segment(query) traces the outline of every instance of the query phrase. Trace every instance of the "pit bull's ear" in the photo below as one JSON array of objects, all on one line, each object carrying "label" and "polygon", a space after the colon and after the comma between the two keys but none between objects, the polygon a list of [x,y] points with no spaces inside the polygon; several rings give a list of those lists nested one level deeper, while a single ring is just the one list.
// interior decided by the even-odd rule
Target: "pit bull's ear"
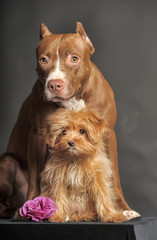
[{"label": "pit bull's ear", "polygon": [[41,40],[45,37],[52,35],[52,34],[46,26],[46,25],[42,23],[40,27],[40,38]]},{"label": "pit bull's ear", "polygon": [[84,28],[81,22],[77,22],[76,24],[77,26],[76,31],[83,39],[89,47],[90,51],[91,56],[93,53],[94,55],[95,50],[93,45],[86,33]]}]

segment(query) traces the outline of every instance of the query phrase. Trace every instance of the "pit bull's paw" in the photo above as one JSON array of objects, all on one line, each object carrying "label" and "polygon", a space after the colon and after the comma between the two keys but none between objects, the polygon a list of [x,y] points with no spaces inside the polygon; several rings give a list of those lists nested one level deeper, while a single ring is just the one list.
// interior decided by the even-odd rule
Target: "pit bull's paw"
[{"label": "pit bull's paw", "polygon": [[136,218],[141,217],[141,215],[135,211],[131,210],[125,210],[124,212],[123,210],[123,215],[128,219],[126,220],[130,220]]}]

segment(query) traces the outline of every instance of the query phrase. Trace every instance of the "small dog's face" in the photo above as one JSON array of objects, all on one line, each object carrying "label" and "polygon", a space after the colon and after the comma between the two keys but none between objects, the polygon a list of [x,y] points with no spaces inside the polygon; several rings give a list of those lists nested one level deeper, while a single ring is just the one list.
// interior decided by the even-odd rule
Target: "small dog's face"
[{"label": "small dog's face", "polygon": [[53,115],[48,117],[47,121],[48,125],[48,143],[56,153],[71,156],[88,156],[96,153],[97,148],[98,143],[99,144],[102,132],[104,128],[104,121],[96,114],[90,111],[82,111],[76,112],[64,109],[59,109]]}]

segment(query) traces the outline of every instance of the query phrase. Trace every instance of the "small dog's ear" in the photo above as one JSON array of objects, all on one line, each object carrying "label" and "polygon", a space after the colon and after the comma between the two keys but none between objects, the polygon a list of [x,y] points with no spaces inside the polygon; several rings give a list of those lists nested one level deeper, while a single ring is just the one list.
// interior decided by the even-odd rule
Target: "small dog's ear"
[{"label": "small dog's ear", "polygon": [[88,46],[90,50],[90,54],[93,55],[95,51],[94,47],[87,34],[86,33],[84,28],[81,22],[77,22],[76,25],[77,25],[76,30],[76,31],[82,38]]},{"label": "small dog's ear", "polygon": [[99,119],[99,124],[98,125],[100,132],[106,128],[106,125],[105,120],[101,119]]},{"label": "small dog's ear", "polygon": [[43,22],[40,26],[40,38],[41,40],[45,37],[52,35],[52,34],[44,23]]},{"label": "small dog's ear", "polygon": [[91,116],[90,120],[96,128],[99,133],[101,133],[105,130],[106,126],[106,123],[104,119],[100,117],[101,116],[97,113],[92,111],[91,114]]},{"label": "small dog's ear", "polygon": [[105,121],[103,119],[99,118],[97,123],[97,127],[100,134],[101,133],[105,131],[106,127]]},{"label": "small dog's ear", "polygon": [[54,146],[56,139],[56,135],[52,134],[48,134],[47,138],[46,143],[52,147]]}]

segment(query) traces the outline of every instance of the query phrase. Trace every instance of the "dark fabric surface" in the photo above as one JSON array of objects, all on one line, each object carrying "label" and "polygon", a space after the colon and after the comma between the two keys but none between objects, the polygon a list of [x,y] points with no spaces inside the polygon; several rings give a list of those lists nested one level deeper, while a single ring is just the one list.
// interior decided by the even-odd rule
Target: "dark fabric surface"
[{"label": "dark fabric surface", "polygon": [[0,227],[1,239],[9,239],[13,236],[16,240],[20,239],[25,240],[40,240],[44,239],[48,240],[52,239],[63,240],[83,240],[87,239],[94,240],[156,240],[157,232],[157,218],[152,217],[146,217],[141,218],[130,221],[123,223],[117,224],[92,222],[76,223],[66,222],[68,223],[51,223],[45,222],[41,223],[24,221],[17,221],[10,219],[0,219]]}]

